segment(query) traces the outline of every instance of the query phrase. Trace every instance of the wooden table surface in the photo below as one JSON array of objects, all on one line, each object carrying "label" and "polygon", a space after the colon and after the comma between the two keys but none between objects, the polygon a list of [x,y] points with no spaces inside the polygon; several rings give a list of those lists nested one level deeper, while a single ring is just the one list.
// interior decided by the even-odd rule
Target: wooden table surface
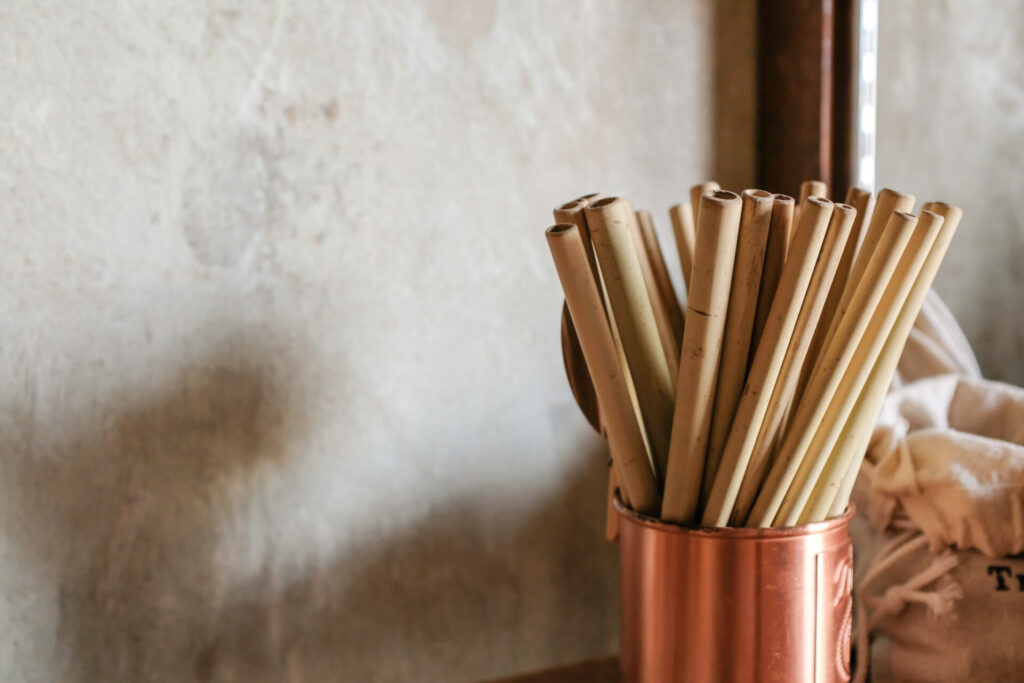
[{"label": "wooden table surface", "polygon": [[580,663],[494,681],[490,683],[620,683],[620,678],[617,657],[613,656]]}]

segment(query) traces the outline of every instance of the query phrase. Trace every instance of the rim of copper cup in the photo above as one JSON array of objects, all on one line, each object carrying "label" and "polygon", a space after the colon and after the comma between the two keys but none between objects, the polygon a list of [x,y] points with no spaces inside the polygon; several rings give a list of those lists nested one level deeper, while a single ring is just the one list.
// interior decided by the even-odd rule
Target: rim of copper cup
[{"label": "rim of copper cup", "polygon": [[788,527],[753,528],[741,527],[712,527],[697,525],[685,525],[666,522],[637,512],[624,505],[616,492],[614,504],[619,514],[636,524],[663,532],[685,535],[695,534],[728,538],[775,539],[811,535],[824,533],[848,524],[855,512],[852,502],[844,514],[823,521]]}]

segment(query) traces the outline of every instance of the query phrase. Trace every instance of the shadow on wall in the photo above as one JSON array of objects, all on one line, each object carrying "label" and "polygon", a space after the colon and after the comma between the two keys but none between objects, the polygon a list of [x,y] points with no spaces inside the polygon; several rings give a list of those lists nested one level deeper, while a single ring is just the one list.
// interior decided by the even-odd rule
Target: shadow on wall
[{"label": "shadow on wall", "polygon": [[603,541],[603,468],[595,454],[594,467],[581,468],[557,498],[542,502],[526,522],[499,535],[484,522],[486,499],[452,501],[398,535],[352,548],[346,556],[287,586],[277,600],[281,603],[280,630],[284,642],[272,644],[257,625],[265,612],[262,604],[239,604],[221,616],[220,640],[213,644],[212,671],[206,680],[283,681],[476,681],[614,652],[617,639],[617,575],[614,569],[616,547]]},{"label": "shadow on wall", "polygon": [[264,489],[282,485],[279,475],[289,443],[304,440],[308,425],[267,370],[276,361],[271,351],[253,352],[247,336],[244,355],[228,344],[180,368],[160,392],[127,406],[117,402],[95,411],[110,418],[41,452],[32,436],[32,407],[25,403],[7,424],[15,431],[0,436],[14,473],[5,507],[23,521],[16,539],[40,572],[60,586],[56,665],[64,681],[260,681],[473,680],[606,653],[614,648],[617,621],[614,546],[603,541],[605,474],[601,452],[579,456],[562,489],[539,500],[530,518],[496,529],[487,491],[471,499],[452,501],[398,535],[346,549],[344,557],[311,561],[296,569],[266,537],[273,508]]},{"label": "shadow on wall", "polygon": [[15,449],[16,475],[7,501],[26,524],[18,538],[59,585],[58,644],[65,681],[127,681],[176,680],[182,656],[211,634],[210,608],[225,602],[223,578],[216,521],[238,511],[256,468],[280,458],[286,444],[301,426],[280,399],[262,368],[261,357],[215,350],[174,373],[160,392],[145,400],[102,406],[92,411],[105,421],[52,447],[52,452],[40,453],[30,435],[34,418],[30,405],[10,422],[27,433],[2,435],[2,442]]}]

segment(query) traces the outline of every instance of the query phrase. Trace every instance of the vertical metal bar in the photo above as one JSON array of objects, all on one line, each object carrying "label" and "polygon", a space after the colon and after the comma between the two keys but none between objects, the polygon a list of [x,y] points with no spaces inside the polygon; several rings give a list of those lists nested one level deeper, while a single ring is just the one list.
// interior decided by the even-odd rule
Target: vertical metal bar
[{"label": "vertical metal bar", "polygon": [[878,23],[878,0],[861,0],[857,20],[857,53],[856,68],[857,72],[856,107],[856,141],[853,174],[854,181],[858,187],[874,192],[876,180],[877,67]]}]

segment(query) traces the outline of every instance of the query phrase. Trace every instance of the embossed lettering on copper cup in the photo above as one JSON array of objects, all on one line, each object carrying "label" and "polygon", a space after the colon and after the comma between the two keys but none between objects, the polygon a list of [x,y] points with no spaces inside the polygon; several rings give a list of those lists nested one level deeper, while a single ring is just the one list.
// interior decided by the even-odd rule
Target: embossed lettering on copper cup
[{"label": "embossed lettering on copper cup", "polygon": [[633,512],[615,500],[620,516],[621,644],[620,663],[625,683],[730,683],[734,682],[835,683],[850,680],[850,638],[852,607],[852,545],[848,528],[853,512],[824,522],[779,529],[707,528],[674,526]]}]

